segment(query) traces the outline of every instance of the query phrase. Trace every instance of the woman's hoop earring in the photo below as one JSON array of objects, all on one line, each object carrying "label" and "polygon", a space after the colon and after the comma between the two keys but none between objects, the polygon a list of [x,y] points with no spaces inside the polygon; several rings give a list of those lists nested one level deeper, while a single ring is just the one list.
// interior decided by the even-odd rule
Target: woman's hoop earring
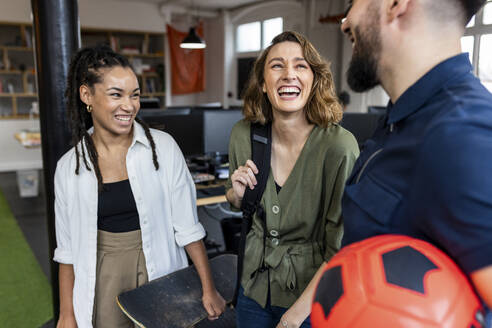
[{"label": "woman's hoop earring", "polygon": [[86,106],[87,112],[91,113],[93,109],[92,105],[88,105]]}]

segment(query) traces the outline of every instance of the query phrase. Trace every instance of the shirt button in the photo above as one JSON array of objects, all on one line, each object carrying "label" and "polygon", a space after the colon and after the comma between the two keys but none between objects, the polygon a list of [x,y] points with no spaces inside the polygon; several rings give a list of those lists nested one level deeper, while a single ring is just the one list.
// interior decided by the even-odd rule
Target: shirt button
[{"label": "shirt button", "polygon": [[279,242],[279,239],[275,238],[272,238],[272,241],[271,239],[273,246],[278,246]]},{"label": "shirt button", "polygon": [[274,230],[272,230],[271,229],[270,234],[272,237],[277,237],[279,235],[278,231]]},{"label": "shirt button", "polygon": [[272,207],[272,211],[274,214],[278,214],[280,209],[279,206],[275,205]]},{"label": "shirt button", "polygon": [[152,269],[151,267],[150,272],[153,273],[154,271],[153,267]]}]

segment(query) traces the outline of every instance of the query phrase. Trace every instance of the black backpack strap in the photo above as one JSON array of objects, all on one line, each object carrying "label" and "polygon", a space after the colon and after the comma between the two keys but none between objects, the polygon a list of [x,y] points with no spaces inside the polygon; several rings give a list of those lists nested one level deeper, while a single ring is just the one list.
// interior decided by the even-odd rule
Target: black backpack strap
[{"label": "black backpack strap", "polygon": [[236,305],[239,290],[241,283],[246,237],[251,228],[253,216],[259,207],[262,196],[266,187],[270,169],[271,147],[271,122],[264,125],[257,123],[252,123],[250,128],[251,136],[252,160],[258,168],[258,174],[255,175],[257,183],[254,189],[246,188],[241,205],[241,209],[243,213],[243,218],[241,226],[241,236],[238,249],[238,258],[237,275],[236,288],[233,300],[234,307]]},{"label": "black backpack strap", "polygon": [[252,217],[261,199],[266,186],[267,181],[270,169],[271,145],[271,124],[260,125],[259,123],[253,123],[251,126],[251,136],[252,160],[257,167],[259,172],[255,176],[257,180],[257,184],[254,189],[246,188],[241,205],[241,209],[243,212],[243,216],[247,216]]}]

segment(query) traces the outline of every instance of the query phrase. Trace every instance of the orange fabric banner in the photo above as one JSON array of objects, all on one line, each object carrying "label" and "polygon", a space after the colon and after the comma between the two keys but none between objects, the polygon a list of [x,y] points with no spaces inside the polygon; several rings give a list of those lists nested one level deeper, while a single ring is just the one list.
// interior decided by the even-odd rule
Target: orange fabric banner
[{"label": "orange fabric banner", "polygon": [[[175,29],[171,26],[167,24],[167,36],[169,44],[171,65],[172,87],[172,94],[176,95],[200,92],[205,91],[205,74],[204,49],[184,49],[180,48],[180,43],[189,32],[182,32]],[[201,23],[196,29],[197,34],[203,38],[203,27]]]}]

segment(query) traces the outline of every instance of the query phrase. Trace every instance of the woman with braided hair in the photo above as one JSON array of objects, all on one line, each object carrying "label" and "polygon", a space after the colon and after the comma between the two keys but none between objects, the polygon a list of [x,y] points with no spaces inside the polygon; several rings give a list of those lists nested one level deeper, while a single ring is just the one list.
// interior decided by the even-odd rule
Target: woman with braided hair
[{"label": "woman with braided hair", "polygon": [[114,298],[120,293],[187,266],[186,250],[197,268],[203,287],[203,304],[211,319],[217,318],[224,310],[225,302],[215,289],[202,240],[205,233],[197,218],[194,185],[181,152],[173,139],[166,133],[149,128],[136,117],[139,109],[140,90],[137,78],[126,58],[113,52],[107,45],[81,49],[71,61],[66,95],[74,146],[58,162],[55,177],[55,214],[57,246],[53,259],[59,263],[60,303],[60,317],[57,327],[134,327],[117,306]]}]

